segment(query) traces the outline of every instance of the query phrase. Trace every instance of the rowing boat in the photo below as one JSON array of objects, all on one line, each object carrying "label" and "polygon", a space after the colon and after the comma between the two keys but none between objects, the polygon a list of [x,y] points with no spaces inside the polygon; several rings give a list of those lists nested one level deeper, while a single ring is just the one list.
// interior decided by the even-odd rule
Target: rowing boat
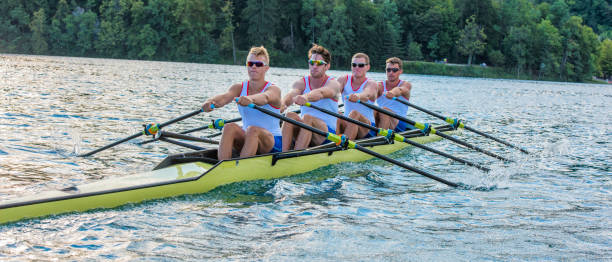
[{"label": "rowing boat", "polygon": [[[198,194],[207,192],[222,185],[243,181],[274,179],[304,173],[333,164],[364,161],[374,157],[357,150],[342,148],[332,143],[303,150],[267,154],[244,158],[237,158],[218,162],[216,148],[172,155],[167,157],[151,171],[139,174],[103,180],[82,185],[68,187],[58,190],[39,193],[35,196],[24,197],[0,203],[0,224],[26,219],[72,212],[81,212],[94,209],[119,207],[126,204],[190,194]],[[406,143],[391,143],[383,137],[358,140],[358,144],[381,154],[389,154],[411,146]],[[423,144],[441,140],[438,135],[424,135],[418,129],[399,133],[417,143]],[[448,134],[456,132],[450,125],[435,127],[440,132]]]}]

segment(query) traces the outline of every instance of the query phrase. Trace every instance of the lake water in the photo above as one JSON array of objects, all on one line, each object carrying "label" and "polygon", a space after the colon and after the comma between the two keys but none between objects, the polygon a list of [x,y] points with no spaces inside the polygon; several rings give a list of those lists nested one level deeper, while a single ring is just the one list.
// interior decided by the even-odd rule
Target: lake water
[{"label": "lake water", "polygon": [[[400,78],[413,82],[412,103],[446,115],[467,119],[470,126],[524,147],[534,154],[527,155],[465,131],[459,138],[518,161],[506,164],[443,140],[429,146],[489,166],[493,171],[487,174],[417,149],[409,149],[393,155],[397,159],[453,181],[473,186],[473,190],[451,188],[379,160],[357,163],[346,163],[283,179],[240,183],[224,186],[208,193],[147,202],[113,209],[55,216],[0,225],[0,260],[200,260],[204,259],[284,261],[301,260],[471,261],[478,260],[612,260],[612,86],[586,84],[404,75]],[[0,55],[0,200],[150,170],[168,154],[187,150],[159,142],[142,146],[126,143],[86,158],[75,156],[138,132],[143,123],[163,122],[197,109],[205,99],[246,78],[245,67],[237,66],[38,56]],[[208,114],[202,114],[168,127],[176,131],[197,127],[219,117],[230,119],[238,116],[233,105]],[[306,69],[270,68],[267,78],[287,91],[293,81],[306,74]],[[411,108],[408,116],[422,122],[439,121]],[[381,81],[385,74],[369,73],[369,77]],[[346,71],[329,71],[332,76],[346,75]],[[202,136],[213,132],[196,133]]]}]

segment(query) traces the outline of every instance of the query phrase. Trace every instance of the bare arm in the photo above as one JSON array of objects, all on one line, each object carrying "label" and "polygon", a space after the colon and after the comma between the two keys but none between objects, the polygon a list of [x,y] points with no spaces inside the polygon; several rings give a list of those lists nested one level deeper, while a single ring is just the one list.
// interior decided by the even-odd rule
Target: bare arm
[{"label": "bare arm", "polygon": [[376,100],[378,91],[378,85],[375,81],[371,80],[367,80],[369,81],[365,87],[363,92],[359,94],[359,99],[365,101],[367,100],[374,101]]},{"label": "bare arm", "polygon": [[242,84],[241,83],[237,83],[237,84],[232,85],[227,92],[220,94],[206,100],[202,107],[205,112],[209,112],[213,110],[214,109],[210,106],[212,105],[216,108],[220,108],[226,105],[231,102],[234,98],[239,96],[241,92],[242,88]]},{"label": "bare arm", "polygon": [[298,95],[302,94],[305,89],[305,84],[303,80],[298,80],[293,83],[293,87],[289,92],[289,93],[284,96],[282,100],[281,111],[282,112],[288,107],[292,105],[294,97],[298,96]]},{"label": "bare arm", "polygon": [[405,97],[406,99],[410,99],[411,83],[404,81],[401,85],[388,92],[387,93],[387,98],[391,98],[401,96]]},{"label": "bare arm", "polygon": [[264,92],[248,96],[240,97],[238,103],[239,104],[245,106],[249,105],[251,103],[261,106],[268,104],[279,109],[281,105],[281,92],[280,88],[275,85],[270,85]]},{"label": "bare arm", "polygon": [[306,93],[306,98],[309,102],[313,102],[326,98],[338,99],[337,98],[341,91],[341,87],[339,82],[333,79],[328,81],[327,82],[323,87],[312,91],[307,94]]}]

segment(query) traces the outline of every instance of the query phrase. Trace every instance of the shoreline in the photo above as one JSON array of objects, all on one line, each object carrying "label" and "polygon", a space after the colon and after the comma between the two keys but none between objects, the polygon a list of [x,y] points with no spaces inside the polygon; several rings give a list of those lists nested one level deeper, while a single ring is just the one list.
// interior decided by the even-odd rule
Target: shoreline
[{"label": "shoreline", "polygon": [[[538,78],[527,74],[523,74],[517,78],[505,68],[489,66],[483,67],[480,65],[475,65],[467,66],[467,64],[449,64],[420,61],[408,61],[404,60],[403,70],[403,74],[412,75],[423,75],[472,78],[479,78],[526,81],[544,81],[549,82],[574,83],[608,85],[612,84],[603,79],[596,79],[583,82],[564,81],[557,78],[546,77]],[[0,53],[0,57],[15,57],[19,56],[30,57],[76,58],[81,59],[100,59],[122,61],[162,62],[174,63],[197,64],[220,65],[230,65],[239,66],[239,64],[225,63],[204,63],[181,61],[155,60],[129,59],[88,56],[71,56],[26,54],[16,53]],[[272,65],[273,67],[289,69],[303,69],[307,70],[307,66],[301,67],[296,67],[276,66]],[[350,67],[345,68],[330,68],[330,70],[337,71],[350,71]],[[373,68],[368,72],[379,73],[385,73],[385,71]]]}]

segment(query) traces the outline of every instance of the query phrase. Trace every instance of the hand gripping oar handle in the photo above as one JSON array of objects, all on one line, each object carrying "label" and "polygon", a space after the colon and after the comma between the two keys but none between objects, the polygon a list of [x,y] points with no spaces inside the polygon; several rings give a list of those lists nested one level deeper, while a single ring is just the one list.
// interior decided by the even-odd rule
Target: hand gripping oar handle
[{"label": "hand gripping oar handle", "polygon": [[248,106],[269,115],[280,119],[287,122],[305,129],[322,136],[327,137],[328,140],[341,144],[346,147],[358,150],[362,152],[379,158],[383,160],[387,161],[404,168],[452,187],[458,187],[459,185],[441,178],[434,175],[411,166],[405,164],[373,151],[365,148],[357,144],[353,141],[346,139],[346,137],[326,132],[286,117],[261,107],[254,104],[249,104]]},{"label": "hand gripping oar handle", "polygon": [[327,114],[331,115],[335,117],[369,129],[375,131],[377,131],[379,135],[386,136],[390,134],[394,135],[393,139],[400,142],[404,142],[416,147],[438,154],[464,164],[478,168],[486,172],[490,172],[490,169],[486,167],[480,165],[457,157],[451,155],[426,146],[410,140],[398,134],[392,133],[392,131],[374,127],[368,124],[362,122],[342,115],[325,109],[314,105],[308,102],[304,105],[313,108]]},{"label": "hand gripping oar handle", "polygon": [[[128,137],[115,142],[103,147],[84,154],[79,155],[79,157],[81,157],[90,156],[94,154],[112,147],[130,140],[140,136],[147,133],[148,132],[148,128],[143,131],[132,135]],[[152,128],[156,131],[164,127],[177,122],[194,116],[204,111],[201,109],[199,109],[187,114],[168,121],[161,124],[154,125]]]},{"label": "hand gripping oar handle", "polygon": [[398,99],[395,96],[393,99],[401,103],[414,108],[423,112],[431,115],[445,121],[450,124],[452,124],[470,131],[482,136],[488,138],[497,142],[519,150],[527,155],[531,153],[525,149],[518,146],[512,144],[508,142],[492,136],[481,131],[472,128],[467,126],[463,123],[455,119],[449,118],[428,110],[419,106],[413,104],[409,102]]},{"label": "hand gripping oar handle", "polygon": [[477,151],[506,162],[512,162],[512,161],[496,154],[468,143],[459,139],[452,137],[441,132],[439,133],[432,127],[428,124],[425,124],[413,121],[405,117],[399,115],[380,107],[367,103],[361,102],[359,99],[357,102],[369,108],[392,117],[410,124],[423,131],[424,133],[435,134],[441,137],[449,140],[456,143]]}]

